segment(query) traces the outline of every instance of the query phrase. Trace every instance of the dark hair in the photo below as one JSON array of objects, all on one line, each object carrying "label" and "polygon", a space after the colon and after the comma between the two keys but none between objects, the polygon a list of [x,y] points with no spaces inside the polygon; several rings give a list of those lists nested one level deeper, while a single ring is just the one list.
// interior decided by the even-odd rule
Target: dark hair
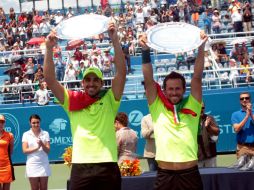
[{"label": "dark hair", "polygon": [[184,77],[184,76],[179,73],[172,71],[171,73],[166,76],[163,82],[163,88],[165,91],[166,87],[166,82],[170,79],[180,79],[182,82],[183,87],[185,90],[186,86],[186,81]]},{"label": "dark hair", "polygon": [[242,92],[241,91],[240,96],[243,94],[248,94],[251,99],[251,94],[249,92],[245,91],[246,92]]},{"label": "dark hair", "polygon": [[127,114],[123,112],[119,112],[116,117],[115,120],[116,121],[117,121],[123,125],[123,126],[127,127],[128,125],[128,118]]},{"label": "dark hair", "polygon": [[40,115],[34,114],[30,116],[29,121],[31,122],[32,119],[39,119],[37,120],[41,121],[41,118],[38,116]]}]

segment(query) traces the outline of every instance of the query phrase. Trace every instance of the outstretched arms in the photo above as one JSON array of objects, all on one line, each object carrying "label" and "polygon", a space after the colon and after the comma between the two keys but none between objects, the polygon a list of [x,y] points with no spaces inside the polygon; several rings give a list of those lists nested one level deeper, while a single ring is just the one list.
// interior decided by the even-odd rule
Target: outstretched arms
[{"label": "outstretched arms", "polygon": [[115,53],[115,59],[114,57],[115,62],[116,72],[114,79],[112,81],[112,90],[116,100],[120,100],[123,93],[124,88],[126,79],[126,68],[124,55],[117,35],[117,31],[114,24],[112,23],[110,23],[108,29],[109,37],[111,38]]}]

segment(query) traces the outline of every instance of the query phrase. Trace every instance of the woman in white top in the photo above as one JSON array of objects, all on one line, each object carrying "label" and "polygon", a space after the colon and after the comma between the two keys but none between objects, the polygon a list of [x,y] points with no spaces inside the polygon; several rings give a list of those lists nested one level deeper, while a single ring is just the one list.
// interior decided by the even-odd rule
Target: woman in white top
[{"label": "woman in white top", "polygon": [[48,178],[51,174],[50,166],[49,165],[48,154],[50,150],[50,140],[48,132],[44,131],[40,128],[40,118],[38,115],[34,114],[35,115],[31,115],[29,121],[30,121],[31,129],[23,134],[22,141],[22,148],[24,153],[27,154],[26,169],[26,175],[29,179],[30,184],[31,186],[31,190],[47,190],[48,182]]}]

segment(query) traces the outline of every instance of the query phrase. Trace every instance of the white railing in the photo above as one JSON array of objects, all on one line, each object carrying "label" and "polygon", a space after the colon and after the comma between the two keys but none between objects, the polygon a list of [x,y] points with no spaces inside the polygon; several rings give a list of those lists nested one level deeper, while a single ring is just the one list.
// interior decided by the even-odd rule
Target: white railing
[{"label": "white railing", "polygon": [[[204,75],[202,82],[202,86],[203,90],[221,89],[230,88],[236,88],[246,86],[250,86],[254,87],[254,83],[253,80],[247,84],[245,81],[246,76],[236,75],[231,81],[228,76],[221,74],[225,73],[229,73],[233,70],[237,70],[239,71],[243,69],[237,69],[223,68],[225,69],[205,70]],[[0,86],[1,93],[1,97],[0,101],[2,104],[19,103],[33,101],[33,95],[31,100],[24,95],[29,94],[34,94],[34,87],[39,84],[33,83],[34,84],[12,85],[4,85]],[[124,91],[123,99],[135,99],[144,97],[144,89],[141,83],[143,80],[143,75],[136,75],[134,76],[127,76],[127,80]],[[187,91],[191,90],[190,89],[190,83],[193,71],[177,71],[184,75],[186,79],[187,87]],[[162,80],[168,73],[164,73],[154,74],[154,78],[162,85]],[[74,81],[64,81],[60,82],[65,86],[69,83],[80,83],[79,79]],[[3,88],[15,89],[15,93],[11,89],[9,93],[3,93]],[[21,91],[25,87],[31,87],[31,91]],[[77,85],[73,90],[82,90],[81,84],[78,88]],[[112,77],[105,77],[104,80],[112,80]],[[252,72],[250,77],[254,78],[254,72]],[[49,91],[51,96],[53,100],[53,94]],[[103,86],[106,88],[110,88],[110,84],[109,86]],[[253,71],[254,67],[248,68]]]}]

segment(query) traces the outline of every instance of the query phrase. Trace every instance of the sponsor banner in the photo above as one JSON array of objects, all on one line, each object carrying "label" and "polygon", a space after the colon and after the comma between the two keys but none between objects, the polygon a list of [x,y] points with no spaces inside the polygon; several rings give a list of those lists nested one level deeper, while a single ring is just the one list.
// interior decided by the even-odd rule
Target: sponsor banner
[{"label": "sponsor banner", "polygon": [[[59,105],[37,106],[32,106],[36,104],[20,106],[22,107],[14,107],[10,104],[5,106],[9,108],[0,109],[0,114],[4,114],[6,118],[6,130],[14,134],[15,141],[13,157],[14,163],[25,163],[26,157],[22,151],[22,136],[24,132],[30,129],[29,120],[30,115],[37,114],[41,116],[41,128],[49,132],[50,138],[51,150],[49,154],[50,161],[60,161],[65,148],[72,145],[72,140],[69,120],[65,112]],[[206,113],[214,116],[220,128],[220,134],[218,139],[217,148],[217,152],[224,152],[235,151],[236,145],[236,139],[234,131],[231,124],[231,113],[240,109],[239,96],[240,92],[230,91],[232,92],[214,93],[210,95],[204,95],[204,100],[206,107]],[[137,153],[142,156],[143,154],[145,141],[141,134],[141,120],[144,115],[149,113],[146,99],[141,99],[137,100],[122,101],[119,111],[126,112],[129,118],[129,126],[138,133],[138,142]],[[254,95],[253,90],[252,92],[252,98]]]}]

